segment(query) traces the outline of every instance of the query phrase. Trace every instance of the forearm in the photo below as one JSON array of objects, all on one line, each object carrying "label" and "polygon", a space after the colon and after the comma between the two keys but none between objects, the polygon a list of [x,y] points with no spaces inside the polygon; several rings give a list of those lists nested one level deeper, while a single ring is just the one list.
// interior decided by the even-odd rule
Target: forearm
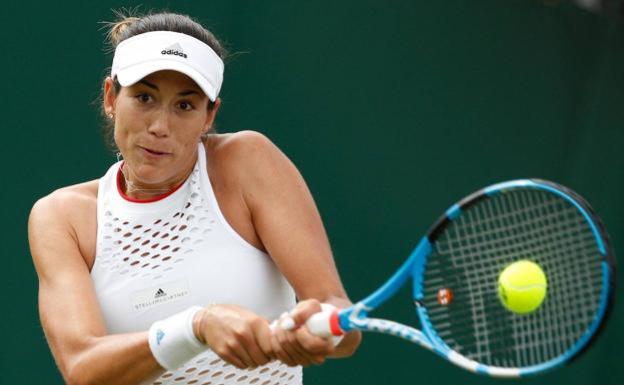
[{"label": "forearm", "polygon": [[154,378],[164,372],[153,356],[148,343],[147,331],[137,333],[112,335],[92,338],[85,345],[64,367],[63,374],[67,383],[71,385],[96,384],[102,384],[135,385],[147,379]]}]

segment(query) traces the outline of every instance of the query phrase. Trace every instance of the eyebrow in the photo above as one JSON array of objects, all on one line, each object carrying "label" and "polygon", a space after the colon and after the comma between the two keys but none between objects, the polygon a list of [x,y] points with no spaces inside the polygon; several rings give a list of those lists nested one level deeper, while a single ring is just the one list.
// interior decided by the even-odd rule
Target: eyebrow
[{"label": "eyebrow", "polygon": [[[149,82],[143,79],[138,81],[140,82],[139,83],[143,84],[146,86],[155,90],[158,90],[158,87],[156,85]],[[188,90],[178,93],[179,96],[187,96],[193,94],[199,95],[199,92],[195,90]]]}]

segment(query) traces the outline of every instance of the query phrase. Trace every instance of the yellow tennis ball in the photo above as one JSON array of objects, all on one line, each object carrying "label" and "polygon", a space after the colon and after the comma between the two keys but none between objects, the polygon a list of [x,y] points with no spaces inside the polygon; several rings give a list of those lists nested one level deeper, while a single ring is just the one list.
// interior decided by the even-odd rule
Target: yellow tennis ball
[{"label": "yellow tennis ball", "polygon": [[536,310],[542,303],[546,295],[547,289],[547,282],[545,274],[538,264],[528,260],[519,260],[507,266],[500,274],[498,280],[498,291],[500,300],[507,309],[515,313],[522,314],[530,313]]}]

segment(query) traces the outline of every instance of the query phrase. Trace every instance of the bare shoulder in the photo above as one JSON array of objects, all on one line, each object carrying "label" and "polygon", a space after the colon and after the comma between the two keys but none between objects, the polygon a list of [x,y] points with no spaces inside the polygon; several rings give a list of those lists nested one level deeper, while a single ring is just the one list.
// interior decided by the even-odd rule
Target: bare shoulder
[{"label": "bare shoulder", "polygon": [[35,203],[31,211],[28,224],[28,234],[31,252],[36,264],[43,257],[50,254],[50,250],[63,247],[65,252],[59,254],[69,255],[71,249],[79,251],[87,265],[91,266],[95,249],[98,181],[95,180],[59,189],[40,199]]},{"label": "bare shoulder", "polygon": [[238,133],[209,138],[207,142],[207,155],[210,160],[209,167],[209,173],[212,179],[221,184],[222,191],[229,195],[234,192],[241,197],[257,227],[258,218],[262,216],[261,212],[267,215],[273,215],[287,206],[282,206],[269,210],[267,201],[278,201],[283,204],[300,196],[302,200],[312,200],[305,181],[297,168],[283,152],[264,135],[253,131],[243,131]]},{"label": "bare shoulder", "polygon": [[254,176],[265,176],[280,167],[292,167],[291,163],[281,150],[267,137],[261,133],[247,130],[229,134],[211,135],[206,142],[207,153],[213,162],[219,165],[219,168],[226,168],[228,172],[233,172],[237,175]]},{"label": "bare shoulder", "polygon": [[213,155],[220,157],[235,157],[242,161],[275,153],[281,152],[270,139],[263,134],[256,131],[246,130],[240,132],[224,134],[218,134],[210,136],[206,142],[208,151],[212,151]]},{"label": "bare shoulder", "polygon": [[34,205],[31,212],[31,220],[52,215],[57,218],[64,218],[68,220],[77,215],[84,215],[85,211],[95,210],[97,199],[98,181],[94,180],[88,182],[61,188],[38,200]]}]

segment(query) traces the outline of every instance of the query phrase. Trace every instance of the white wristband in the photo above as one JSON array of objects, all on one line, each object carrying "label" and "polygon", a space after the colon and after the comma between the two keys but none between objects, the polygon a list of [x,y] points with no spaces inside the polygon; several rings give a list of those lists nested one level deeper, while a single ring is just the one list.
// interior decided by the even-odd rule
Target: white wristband
[{"label": "white wristband", "polygon": [[194,306],[186,310],[163,320],[157,321],[150,327],[148,338],[149,346],[157,362],[164,368],[171,371],[178,368],[183,364],[202,352],[207,350],[207,346],[201,343],[194,334],[193,327],[193,320],[195,315],[204,308],[198,306]]}]

